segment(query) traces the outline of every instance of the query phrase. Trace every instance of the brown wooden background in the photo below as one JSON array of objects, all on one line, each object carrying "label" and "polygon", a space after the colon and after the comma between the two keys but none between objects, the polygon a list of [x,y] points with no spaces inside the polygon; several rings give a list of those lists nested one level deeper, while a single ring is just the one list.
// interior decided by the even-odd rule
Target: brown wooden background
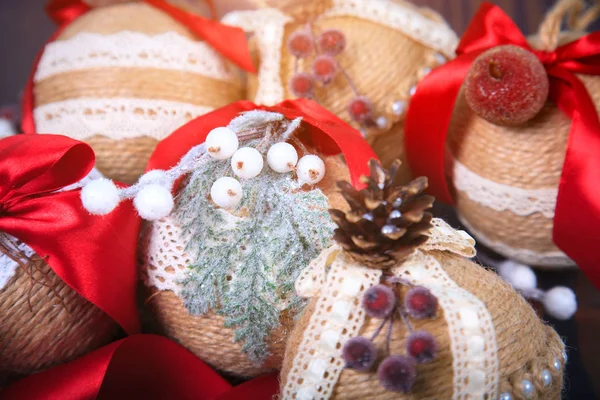
[{"label": "brown wooden background", "polygon": [[[578,272],[540,274],[540,286],[550,287],[558,284],[573,287],[576,291],[580,305],[575,319],[567,322],[550,321],[565,339],[570,348],[567,386],[565,398],[576,400],[594,399],[592,385],[600,395],[600,322],[600,293],[594,289],[586,278]],[[55,28],[43,12],[44,0],[0,0],[0,106],[17,102],[19,94],[29,73],[34,56]],[[498,0],[493,2],[500,5],[517,23],[526,34],[535,33],[544,13],[555,2],[552,0]],[[442,13],[459,35],[463,32],[470,19],[482,0],[411,0],[415,4],[428,6]],[[254,0],[214,0],[220,13],[240,6],[244,8],[251,4]],[[441,213],[453,220],[452,211],[441,207]]]}]

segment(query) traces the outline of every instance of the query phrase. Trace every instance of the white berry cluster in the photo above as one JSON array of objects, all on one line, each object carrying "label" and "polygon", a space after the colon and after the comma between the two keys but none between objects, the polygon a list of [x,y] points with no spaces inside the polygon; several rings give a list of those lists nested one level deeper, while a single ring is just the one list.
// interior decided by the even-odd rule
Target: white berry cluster
[{"label": "white berry cluster", "polygon": [[[105,215],[113,211],[123,199],[133,199],[133,203],[140,216],[146,220],[156,220],[169,216],[174,206],[172,191],[174,181],[192,171],[207,160],[207,155],[216,160],[224,160],[231,159],[231,168],[237,177],[245,180],[257,177],[264,168],[263,156],[257,149],[250,147],[239,148],[239,140],[237,134],[228,127],[219,127],[212,130],[208,135],[205,142],[192,148],[180,161],[176,166],[166,171],[154,170],[142,175],[136,184],[125,188],[118,188],[113,181],[103,178],[90,181],[82,188],[81,197],[84,208],[94,215]],[[300,182],[313,185],[321,181],[325,174],[325,164],[317,155],[306,155],[299,159],[296,149],[290,143],[280,142],[272,145],[267,152],[267,163],[271,169],[279,173],[295,171]],[[230,177],[221,177],[213,183],[210,193],[213,202],[219,207],[231,209],[239,205],[243,196],[242,186],[237,179]]]},{"label": "white berry cluster", "polygon": [[[219,160],[231,159],[231,167],[235,175],[242,179],[251,179],[257,177],[263,169],[264,165],[263,155],[256,149],[251,147],[239,147],[239,141],[237,135],[227,127],[219,127],[212,130],[206,138],[207,153],[213,158]],[[317,155],[306,155],[299,159],[297,151],[291,144],[284,142],[272,144],[267,153],[267,163],[271,169],[279,173],[287,173],[295,170],[300,182],[313,185],[321,181],[325,173],[325,164]],[[235,208],[241,201],[243,193],[242,186],[237,179],[229,177],[223,177],[216,180],[211,188],[211,197],[214,203],[220,207],[227,208]]]}]

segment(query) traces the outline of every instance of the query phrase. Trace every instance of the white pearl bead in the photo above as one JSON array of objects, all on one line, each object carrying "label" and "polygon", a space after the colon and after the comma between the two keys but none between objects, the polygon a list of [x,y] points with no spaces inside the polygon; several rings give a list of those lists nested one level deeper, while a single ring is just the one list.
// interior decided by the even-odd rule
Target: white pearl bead
[{"label": "white pearl bead", "polygon": [[297,173],[299,181],[305,183],[311,184],[315,184],[321,181],[325,174],[325,164],[318,156],[314,155],[306,155],[301,158],[298,162],[297,167]]},{"label": "white pearl bead", "polygon": [[156,184],[148,184],[141,189],[136,195],[134,199],[134,205],[139,214],[143,219],[151,221],[161,219],[169,215],[173,208],[174,204],[173,198],[170,192],[166,187]]},{"label": "white pearl bead", "polygon": [[233,155],[231,159],[231,164],[234,174],[243,179],[250,179],[259,175],[263,168],[264,163],[263,158],[259,151],[254,148],[248,147],[244,147],[237,150]]},{"label": "white pearl bead", "polygon": [[216,180],[211,187],[211,198],[214,203],[220,207],[229,209],[237,207],[241,201],[243,192],[241,184],[236,179],[229,177],[223,177]]},{"label": "white pearl bead", "polygon": [[499,397],[498,400],[512,400],[513,398],[511,393],[510,393],[504,392],[506,393],[502,393]]},{"label": "white pearl bead", "polygon": [[237,135],[230,129],[226,127],[216,127],[207,136],[205,142],[208,154],[213,158],[220,160],[226,159],[232,156],[238,148],[239,144]]},{"label": "white pearl bead", "polygon": [[376,123],[379,129],[385,129],[387,126],[388,122],[387,118],[383,116],[379,116],[376,120]]},{"label": "white pearl bead", "polygon": [[553,367],[556,371],[560,371],[561,367],[561,363],[559,359],[557,358],[556,358],[553,363]]},{"label": "white pearl bead", "polygon": [[522,379],[522,391],[524,395],[526,398],[530,398],[532,396],[534,389],[534,387],[531,381],[529,380],[524,379],[523,381]]},{"label": "white pearl bead", "polygon": [[280,142],[271,146],[267,153],[267,162],[271,169],[279,173],[286,173],[292,171],[295,167],[298,161],[298,154],[295,148],[291,144],[284,142]]},{"label": "white pearl bead", "polygon": [[543,384],[545,387],[549,386],[552,382],[552,377],[550,371],[546,369],[545,369],[541,371],[541,376]]},{"label": "white pearl bead", "polygon": [[392,105],[392,111],[394,114],[399,116],[404,114],[406,110],[407,106],[407,102],[403,100],[396,100]]}]

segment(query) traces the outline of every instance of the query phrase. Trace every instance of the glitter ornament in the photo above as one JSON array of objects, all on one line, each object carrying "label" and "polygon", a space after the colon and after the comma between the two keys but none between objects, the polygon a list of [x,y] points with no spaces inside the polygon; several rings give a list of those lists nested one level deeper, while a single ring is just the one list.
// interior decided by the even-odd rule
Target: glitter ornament
[{"label": "glitter ornament", "polygon": [[365,372],[371,370],[377,358],[377,350],[373,342],[363,337],[355,337],[347,341],[342,350],[342,357],[345,362],[345,367],[351,369],[362,372]]},{"label": "glitter ornament", "polygon": [[396,299],[395,294],[392,289],[385,285],[379,284],[368,289],[363,296],[362,303],[363,307],[368,315],[375,318],[386,318],[392,311],[396,304]]},{"label": "glitter ornament", "polygon": [[325,165],[323,161],[318,156],[314,155],[306,155],[299,160],[297,164],[297,173],[299,181],[312,185],[316,184],[324,178],[325,174]]},{"label": "glitter ornament", "polygon": [[390,391],[405,393],[410,393],[415,382],[416,378],[415,362],[413,358],[395,355],[387,357],[379,366],[377,373],[381,385]]},{"label": "glitter ornament", "polygon": [[294,55],[299,58],[303,58],[309,56],[313,51],[313,40],[310,34],[302,29],[291,34],[288,40],[287,45],[290,52]]},{"label": "glitter ornament", "polygon": [[319,48],[322,52],[331,56],[335,56],[341,53],[344,49],[346,45],[346,41],[345,36],[342,31],[335,29],[328,29],[320,34],[317,41]]},{"label": "glitter ornament", "polygon": [[355,121],[362,123],[368,122],[372,117],[372,105],[368,98],[363,96],[352,99],[348,105],[348,112],[351,118]]},{"label": "glitter ornament", "polygon": [[317,80],[324,84],[329,84],[336,75],[338,71],[338,67],[337,63],[334,58],[328,55],[322,55],[314,59],[312,66],[313,75]]},{"label": "glitter ornament", "polygon": [[314,86],[313,78],[311,75],[304,73],[296,73],[291,77],[290,82],[290,89],[296,97],[312,97]]},{"label": "glitter ornament", "polygon": [[216,180],[213,184],[210,192],[212,201],[221,208],[231,209],[237,207],[241,201],[243,193],[242,185],[236,179],[229,177],[223,177]]},{"label": "glitter ornament", "polygon": [[213,158],[221,160],[230,158],[237,150],[239,145],[239,141],[237,135],[230,129],[226,127],[218,127],[211,130],[207,136],[205,141],[208,154]]},{"label": "glitter ornament", "polygon": [[267,162],[270,168],[279,173],[286,173],[294,170],[298,160],[298,154],[295,148],[291,144],[284,142],[279,142],[270,147],[267,153]]},{"label": "glitter ornament", "polygon": [[263,168],[264,163],[263,158],[259,151],[254,148],[248,147],[244,147],[237,150],[233,155],[231,159],[231,166],[235,175],[244,179],[250,179],[259,175]]}]

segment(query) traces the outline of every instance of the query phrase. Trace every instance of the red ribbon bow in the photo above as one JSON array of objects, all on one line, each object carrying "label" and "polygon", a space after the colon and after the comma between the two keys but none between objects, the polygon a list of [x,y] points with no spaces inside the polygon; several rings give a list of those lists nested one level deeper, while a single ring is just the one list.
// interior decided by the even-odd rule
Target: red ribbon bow
[{"label": "red ribbon bow", "polygon": [[[600,124],[594,103],[583,84],[575,74],[600,75],[600,32],[591,33],[575,41],[559,47],[553,52],[540,51],[532,49],[513,21],[499,7],[484,2],[476,14],[464,35],[456,51],[457,58],[431,72],[418,86],[409,108],[405,128],[407,157],[414,174],[429,176],[430,191],[439,199],[448,203],[453,203],[447,184],[444,168],[444,154],[447,131],[457,96],[467,73],[474,59],[483,52],[498,45],[513,44],[533,52],[544,64],[550,80],[550,97],[572,121],[559,189],[554,221],[553,239],[557,246],[579,265],[582,270],[596,286],[600,287],[600,253],[597,248],[600,238]],[[431,117],[431,103],[436,103],[437,116]]]},{"label": "red ribbon bow", "polygon": [[286,100],[274,106],[260,106],[248,101],[239,101],[196,118],[178,129],[158,144],[149,160],[147,170],[158,169],[166,170],[176,165],[183,156],[193,147],[204,142],[209,132],[214,128],[227,125],[230,121],[242,112],[254,110],[262,110],[280,113],[290,119],[301,117],[304,123],[308,124],[307,136],[302,138],[312,143],[320,153],[328,155],[343,153],[349,170],[352,184],[359,189],[365,186],[359,181],[360,175],[369,175],[368,162],[371,158],[378,158],[359,132],[334,114],[316,103],[306,99],[295,100]]},{"label": "red ribbon bow", "polygon": [[[256,72],[251,57],[247,43],[246,36],[242,29],[225,25],[213,20],[192,14],[170,4],[164,0],[140,0],[145,3],[164,12],[179,22],[212,46],[215,50],[241,68],[249,72]],[[82,0],[50,0],[46,7],[47,14],[59,25],[59,29],[51,36],[47,43],[54,41],[71,22],[92,8]],[[27,81],[22,102],[22,129],[24,133],[31,134],[36,133],[35,124],[32,111],[34,107],[33,82],[34,75],[44,50],[45,45],[37,55],[34,63],[34,67]]]},{"label": "red ribbon bow", "polygon": [[130,202],[123,204],[107,217],[92,216],[82,207],[79,190],[57,191],[84,178],[94,166],[95,158],[93,151],[88,145],[63,136],[53,135],[17,135],[0,140],[0,231],[11,235],[30,246],[39,256],[44,257],[51,268],[64,282],[119,323],[129,333],[135,333],[140,329],[135,297],[137,277],[136,254],[139,220]]},{"label": "red ribbon bow", "polygon": [[276,374],[256,378],[233,388],[212,369],[181,346],[162,337],[153,335],[134,335],[106,346],[71,362],[23,379],[0,393],[0,400],[40,400],[59,399],[63,400],[166,399],[189,400],[235,400],[239,399],[270,400],[278,391],[278,382]]}]

